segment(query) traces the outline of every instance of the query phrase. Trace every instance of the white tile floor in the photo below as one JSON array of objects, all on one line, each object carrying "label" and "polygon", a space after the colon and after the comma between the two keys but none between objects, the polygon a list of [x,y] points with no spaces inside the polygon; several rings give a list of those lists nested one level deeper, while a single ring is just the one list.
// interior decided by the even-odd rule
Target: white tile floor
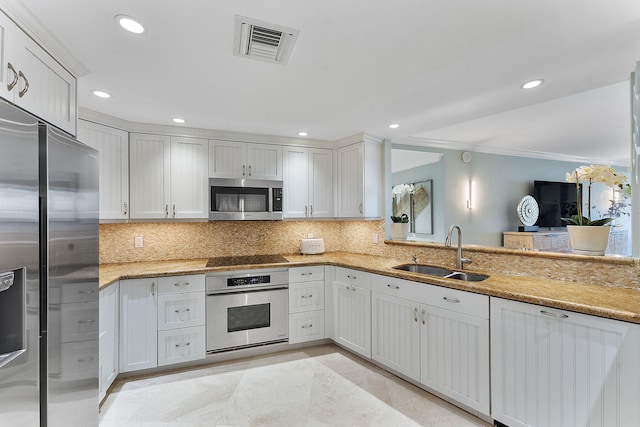
[{"label": "white tile floor", "polygon": [[226,362],[158,376],[118,381],[102,406],[100,416],[100,427],[203,426],[350,426],[452,426],[490,426],[481,420],[369,363],[333,345],[324,345],[302,349]]}]

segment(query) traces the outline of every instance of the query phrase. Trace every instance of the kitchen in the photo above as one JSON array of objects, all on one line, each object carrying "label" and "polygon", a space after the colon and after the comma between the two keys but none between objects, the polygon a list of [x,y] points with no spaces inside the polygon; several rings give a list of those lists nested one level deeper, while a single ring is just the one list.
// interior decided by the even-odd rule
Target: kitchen
[{"label": "kitchen", "polygon": [[[464,291],[474,290],[492,297],[514,298],[508,288],[498,288],[498,282],[511,280],[512,276],[550,279],[548,283],[561,284],[566,291],[565,295],[555,295],[551,289],[548,294],[529,294],[521,300],[585,314],[607,317],[634,323],[632,303],[624,288],[637,289],[638,277],[637,261],[632,258],[615,258],[605,257],[601,260],[549,254],[528,254],[521,251],[506,251],[488,247],[468,246],[468,243],[483,244],[472,240],[465,240],[464,254],[474,262],[467,267],[470,271],[490,274],[490,279],[486,286],[455,283],[441,279],[425,279],[414,274],[400,273],[391,266],[411,261],[413,254],[422,263],[452,267],[455,263],[455,250],[445,249],[442,244],[444,239],[433,239],[429,242],[418,243],[386,241],[388,223],[383,218],[388,218],[390,192],[382,191],[382,187],[391,189],[386,172],[382,173],[381,166],[388,163],[390,147],[389,141],[404,142],[412,136],[429,133],[429,129],[445,129],[453,124],[471,121],[477,118],[441,104],[441,112],[431,112],[429,127],[396,118],[409,116],[400,109],[396,111],[370,99],[367,89],[373,87],[377,79],[386,78],[390,87],[385,89],[397,88],[402,91],[417,90],[396,82],[416,80],[408,63],[406,69],[398,70],[392,65],[400,61],[392,56],[379,66],[381,74],[368,76],[360,69],[374,66],[370,58],[365,57],[352,63],[353,68],[345,69],[342,76],[327,75],[334,79],[326,82],[327,87],[335,87],[335,97],[329,104],[323,104],[319,110],[329,111],[339,106],[349,111],[359,111],[355,116],[338,109],[336,114],[331,114],[320,121],[313,117],[305,117],[306,114],[315,115],[311,104],[308,110],[285,103],[278,114],[252,118],[252,107],[264,111],[266,101],[272,104],[278,95],[268,90],[262,97],[254,96],[251,102],[237,96],[244,91],[231,85],[215,86],[216,92],[204,95],[204,99],[225,99],[224,111],[211,109],[211,103],[197,100],[184,101],[185,87],[167,88],[164,80],[153,73],[143,73],[150,82],[151,89],[122,90],[114,93],[113,99],[97,99],[90,92],[95,89],[114,91],[127,78],[122,74],[139,61],[147,61],[151,58],[163,58],[163,53],[150,43],[160,32],[161,27],[170,28],[172,24],[159,19],[154,25],[155,14],[147,10],[145,17],[131,10],[112,11],[114,5],[97,7],[107,19],[99,24],[95,21],[79,23],[78,31],[90,34],[94,25],[101,25],[100,32],[114,35],[112,40],[107,37],[92,41],[95,45],[90,46],[81,39],[63,31],[61,27],[66,27],[59,11],[52,10],[46,2],[26,1],[8,4],[6,9],[15,13],[31,9],[51,33],[43,33],[40,27],[31,34],[47,47],[47,51],[58,55],[68,49],[84,61],[91,59],[88,69],[78,72],[83,64],[68,59],[69,55],[62,55],[60,60],[80,77],[78,81],[79,120],[76,125],[79,140],[89,134],[103,138],[100,143],[109,142],[109,176],[101,180],[100,195],[100,235],[99,258],[101,265],[117,268],[114,264],[136,262],[147,269],[140,273],[122,272],[107,276],[109,269],[101,269],[100,283],[106,285],[105,289],[115,289],[112,285],[120,280],[120,292],[125,281],[185,274],[211,272],[202,261],[214,257],[250,255],[284,254],[292,268],[305,267],[308,263],[324,265],[325,292],[340,281],[331,278],[341,268],[351,268],[373,275],[372,281],[379,275],[418,282],[451,287]],[[274,148],[282,150],[282,167],[278,170],[278,160],[273,175],[282,175],[284,200],[284,221],[208,221],[210,213],[209,177],[227,179],[234,166],[247,164],[235,161],[236,157],[252,158],[259,163],[250,163],[244,173],[257,173],[260,168],[255,164],[274,165],[268,160]],[[187,57],[206,56],[206,61],[220,61],[227,55],[231,65],[225,65],[252,85],[262,77],[280,82],[273,89],[298,92],[289,86],[283,86],[283,80],[291,77],[288,73],[302,62],[306,65],[318,66],[317,59],[306,64],[301,52],[305,52],[303,40],[313,32],[311,23],[302,27],[297,43],[293,48],[287,66],[251,61],[233,56],[228,48],[233,38],[234,15],[246,15],[278,23],[288,23],[278,18],[278,14],[252,3],[232,13],[222,13],[223,8],[199,5],[203,11],[230,17],[230,22],[222,22],[216,31],[225,30],[224,41],[213,59],[201,53],[208,50],[185,44],[184,50],[171,43],[166,45],[177,56],[170,66],[162,62],[143,69],[164,68],[174,75],[182,75],[182,63]],[[580,288],[572,288],[574,283],[603,284],[618,288],[627,298],[603,308],[584,308],[586,301],[573,299]],[[143,19],[151,28],[137,39],[121,32],[112,20],[117,13],[131,14]],[[301,257],[291,255],[299,252],[300,239],[320,236],[324,241],[326,255]],[[625,71],[615,78],[608,77],[594,84],[593,88],[627,81],[638,56],[633,44],[629,49],[635,54],[628,64],[616,65]],[[480,227],[478,223],[481,207],[480,203],[474,212],[477,223],[462,223],[462,215],[449,217],[438,232],[444,233],[454,217],[456,223],[461,223],[463,232],[467,238]],[[445,158],[459,158],[461,150],[473,151],[472,166],[482,155],[482,148],[468,144],[451,145],[450,152],[445,152]],[[129,67],[99,67],[105,59],[88,56],[87,50],[110,52]],[[625,163],[620,163],[620,155],[612,148],[603,152],[594,152],[593,157],[599,161],[606,159],[628,168],[628,154]],[[513,104],[505,105],[487,104],[493,108],[477,114],[497,113],[525,105],[524,101],[511,99]],[[339,93],[348,91],[345,82],[354,80],[350,74],[360,72],[362,77],[349,99],[342,99]],[[442,148],[443,141],[448,139],[465,141],[463,138],[443,137],[433,130],[432,135],[424,135],[420,141],[430,140],[433,146]],[[347,12],[344,17],[327,17],[323,24],[332,29],[338,26],[338,21],[356,18]],[[156,105],[167,105],[166,99],[172,99],[173,111],[163,112],[168,115],[166,121],[152,107]],[[544,104],[552,99],[550,94],[546,94],[528,95],[533,105]],[[352,187],[338,188],[342,183],[359,177],[362,181],[359,195]],[[177,11],[179,15],[191,13],[183,22],[200,21],[197,11],[185,6],[185,10]],[[455,105],[456,97],[473,98],[470,91],[463,97],[449,86],[450,95],[445,101]],[[482,33],[472,18],[465,17],[470,34]],[[578,163],[584,159],[570,156],[577,151],[574,147],[566,146],[565,158]],[[625,140],[624,153],[628,153],[628,115],[622,125]],[[180,267],[158,264],[162,261],[193,260]],[[166,124],[176,115],[187,120],[188,126]],[[422,42],[432,39],[441,28],[434,24]],[[544,67],[546,83],[540,88],[553,84],[549,67]],[[323,339],[333,338],[325,311],[325,334]],[[333,295],[325,295],[324,310],[331,310]],[[187,67],[193,73],[217,68],[209,64],[198,69]],[[426,107],[409,103],[404,107],[410,111],[418,111]],[[366,254],[380,258],[364,260],[349,254]],[[194,75],[190,81],[208,81],[207,75]],[[438,92],[431,85],[420,89],[435,96]],[[318,58],[331,57],[325,50],[315,49]],[[244,118],[227,115],[226,111],[243,111]],[[630,3],[627,20],[632,21],[636,11]],[[283,136],[296,134],[304,130],[308,131],[313,139],[301,136]],[[393,131],[386,125],[397,120],[402,125]],[[310,184],[323,173],[324,180],[311,189]],[[509,155],[500,157],[504,152],[494,148],[496,158],[509,160]],[[361,149],[354,167],[353,146]],[[554,16],[549,10],[542,10],[540,19]],[[316,93],[308,99],[326,101],[321,94]],[[291,124],[281,123],[273,117],[287,117]],[[564,180],[564,169],[558,171],[556,181]],[[146,335],[158,337],[161,331],[157,328]],[[520,11],[513,11],[514,22],[521,22],[514,18],[522,16]],[[499,18],[497,22],[507,25],[500,30],[514,30]],[[249,92],[261,94],[259,87],[251,87]],[[166,93],[158,94],[154,89],[162,86]],[[526,74],[520,70],[514,73],[519,79]],[[456,64],[481,66],[483,63],[462,63]],[[433,69],[433,76],[438,77],[443,72]],[[225,145],[225,141],[243,142],[239,144]],[[323,63],[319,68],[321,72],[328,73]],[[317,126],[318,122],[331,123],[331,125]],[[452,204],[455,197],[449,196],[446,200]],[[606,309],[616,311],[615,315],[607,314]],[[389,11],[385,6],[374,12]],[[118,43],[117,48],[109,47],[109,43]],[[185,185],[185,182],[197,182],[197,185]],[[41,117],[55,124],[55,119]],[[80,10],[85,6],[69,5]],[[404,379],[412,376],[400,372]],[[282,266],[268,263],[269,268]],[[353,129],[353,123],[364,123]],[[634,221],[637,222],[638,214],[634,211]],[[505,94],[504,99],[517,95]],[[204,323],[198,323],[193,328],[201,327]],[[485,417],[492,416],[484,409]],[[177,152],[182,153],[180,157],[172,155]],[[235,154],[228,152],[232,149],[237,149]],[[323,201],[328,208],[321,209]],[[531,41],[526,37],[518,41]],[[287,178],[288,173],[297,179]],[[430,15],[423,11],[421,17]],[[200,87],[205,92],[212,89]],[[362,116],[367,116],[366,126]],[[484,51],[488,55],[492,52],[488,49]],[[147,160],[161,159],[153,163]],[[306,191],[300,191],[298,187],[304,187]],[[392,368],[392,372],[399,372],[397,368]],[[361,172],[353,174],[354,168]],[[363,100],[368,104],[362,108]],[[463,71],[470,68],[458,67]],[[476,90],[465,86],[468,91]],[[31,87],[38,87],[31,81]],[[385,366],[390,364],[377,361]],[[575,87],[567,91],[577,91]],[[399,95],[386,95],[392,98]],[[289,25],[295,27],[293,20]],[[215,155],[216,152],[228,154]],[[72,128],[69,133],[76,133]],[[632,204],[635,211],[637,204]],[[434,13],[439,10],[428,10]],[[518,47],[510,45],[502,47]],[[294,159],[302,162],[294,163]]]}]

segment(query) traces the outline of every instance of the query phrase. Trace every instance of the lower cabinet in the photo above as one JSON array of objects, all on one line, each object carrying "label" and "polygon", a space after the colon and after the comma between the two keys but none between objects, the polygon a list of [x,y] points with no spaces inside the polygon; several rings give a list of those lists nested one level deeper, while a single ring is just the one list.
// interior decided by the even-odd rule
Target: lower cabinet
[{"label": "lower cabinet", "polygon": [[310,266],[289,268],[289,344],[317,340],[325,338],[325,306],[324,302],[325,284],[324,266]]},{"label": "lower cabinet", "polygon": [[204,274],[141,279],[121,280],[120,285],[120,372],[126,372],[200,359],[204,358],[206,354]]},{"label": "lower cabinet", "polygon": [[118,358],[118,328],[119,296],[119,283],[115,283],[99,291],[99,400],[102,401],[105,396],[107,391],[119,373]]},{"label": "lower cabinet", "polygon": [[511,427],[538,426],[636,426],[640,417],[640,406],[637,401],[640,391],[640,325],[607,319],[491,297],[491,350],[492,418]]},{"label": "lower cabinet", "polygon": [[332,287],[333,300],[334,340],[338,343],[358,354],[371,359],[371,274],[359,271],[336,267],[334,281]]},{"label": "lower cabinet", "polygon": [[373,279],[372,291],[372,358],[390,368],[457,402],[488,417],[490,412],[489,355],[489,297],[457,290],[376,275]]}]

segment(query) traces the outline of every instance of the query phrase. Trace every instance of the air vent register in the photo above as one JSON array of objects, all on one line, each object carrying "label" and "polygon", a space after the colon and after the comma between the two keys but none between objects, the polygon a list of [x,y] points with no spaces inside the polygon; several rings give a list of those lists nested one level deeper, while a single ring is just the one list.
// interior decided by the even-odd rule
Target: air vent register
[{"label": "air vent register", "polygon": [[234,55],[252,59],[281,64],[286,64],[299,34],[299,30],[284,27],[241,16],[235,16]]}]

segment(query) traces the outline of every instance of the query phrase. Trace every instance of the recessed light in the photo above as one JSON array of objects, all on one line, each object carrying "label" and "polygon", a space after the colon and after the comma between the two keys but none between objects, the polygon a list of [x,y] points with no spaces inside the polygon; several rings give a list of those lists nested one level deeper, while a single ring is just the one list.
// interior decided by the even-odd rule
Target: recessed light
[{"label": "recessed light", "polygon": [[394,129],[399,128],[400,125],[397,123],[393,123],[388,125],[389,128]]},{"label": "recessed light", "polygon": [[302,131],[298,133],[298,137],[299,136],[303,137],[308,136],[308,132]]},{"label": "recessed light", "polygon": [[172,118],[173,122],[181,124],[185,123],[185,120],[180,118]]},{"label": "recessed light", "polygon": [[543,79],[535,79],[537,80],[532,80],[525,83],[520,86],[524,89],[530,89],[535,88],[539,86],[543,83]]},{"label": "recessed light", "polygon": [[102,98],[109,98],[112,96],[108,93],[103,91],[98,90],[94,90],[92,93],[96,96]]},{"label": "recessed light", "polygon": [[114,18],[117,23],[123,28],[131,33],[140,34],[144,33],[145,29],[142,23],[137,19],[130,16],[124,15],[116,15]]}]

